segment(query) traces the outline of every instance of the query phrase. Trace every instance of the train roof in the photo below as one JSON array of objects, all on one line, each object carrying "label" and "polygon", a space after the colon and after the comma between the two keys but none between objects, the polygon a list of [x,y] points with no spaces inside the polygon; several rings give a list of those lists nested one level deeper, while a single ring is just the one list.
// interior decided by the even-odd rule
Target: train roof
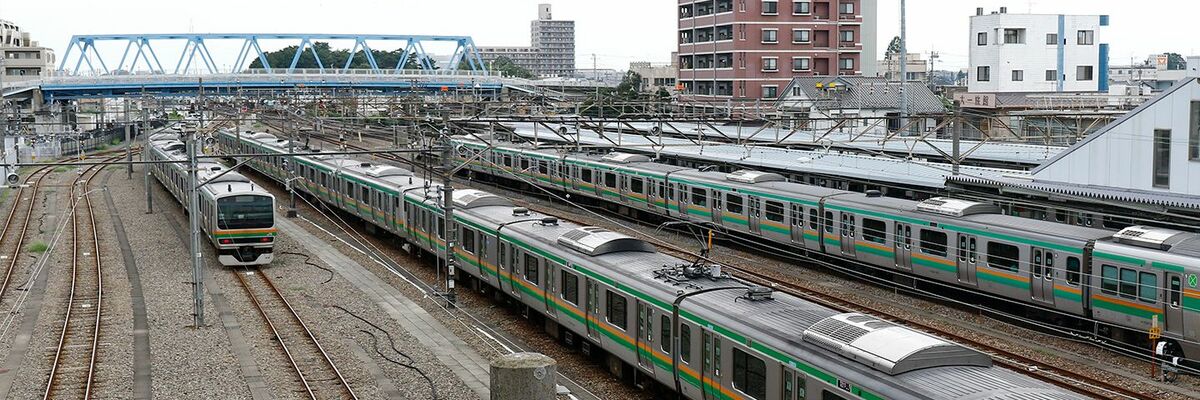
[{"label": "train roof", "polygon": [[[1030,396],[1046,398],[1076,398],[1055,387],[1006,369],[993,367],[990,357],[971,349],[867,315],[840,312],[784,293],[776,293],[727,276],[709,267],[698,268],[683,260],[658,252],[648,243],[622,234],[562,221],[536,213],[525,213],[507,206],[496,205],[464,209],[461,215],[489,226],[500,226],[505,235],[544,248],[567,248],[574,251],[559,252],[566,264],[582,267],[622,287],[656,299],[655,303],[668,304],[682,294],[718,288],[728,288],[690,296],[681,305],[709,322],[739,332],[754,332],[753,341],[784,351],[791,357],[838,377],[862,385],[886,397],[959,398],[966,396],[997,399]],[[767,294],[767,300],[755,300],[754,292]],[[912,385],[913,378],[928,381],[928,385]],[[591,242],[586,246],[575,246],[574,242]]]}]

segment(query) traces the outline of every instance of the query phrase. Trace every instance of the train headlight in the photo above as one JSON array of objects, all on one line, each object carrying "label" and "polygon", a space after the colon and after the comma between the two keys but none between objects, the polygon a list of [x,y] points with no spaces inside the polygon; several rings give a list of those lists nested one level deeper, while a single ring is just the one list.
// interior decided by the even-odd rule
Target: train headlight
[{"label": "train headlight", "polygon": [[9,172],[11,173],[8,173],[5,179],[8,185],[14,186],[20,183],[20,177],[17,173],[13,172]]}]

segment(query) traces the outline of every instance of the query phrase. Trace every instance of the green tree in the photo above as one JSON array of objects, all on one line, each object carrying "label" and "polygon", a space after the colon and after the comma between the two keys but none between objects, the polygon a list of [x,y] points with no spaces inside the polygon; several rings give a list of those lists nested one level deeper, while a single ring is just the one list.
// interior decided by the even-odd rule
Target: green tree
[{"label": "green tree", "polygon": [[1167,62],[1167,70],[1182,70],[1187,69],[1186,61],[1183,56],[1177,53],[1165,53],[1168,59]]},{"label": "green tree", "polygon": [[895,36],[889,44],[885,54],[885,58],[890,59],[894,58],[900,55],[901,49],[901,40],[899,36]]},{"label": "green tree", "polygon": [[655,95],[656,99],[661,102],[667,102],[670,100],[671,96],[670,92],[666,88],[660,87]]},{"label": "green tree", "polygon": [[[319,67],[313,55],[314,50],[325,68],[343,68],[351,53],[347,49],[333,50],[327,42],[315,42],[310,49],[305,49],[297,61],[296,68],[315,69]],[[289,46],[279,50],[265,53],[266,58],[271,67],[278,69],[290,66],[297,50],[298,46]],[[372,52],[378,66],[382,69],[390,69],[395,68],[404,53],[402,48],[391,51],[381,51],[377,50]],[[358,50],[351,61],[350,68],[361,69],[371,68],[364,50]],[[421,69],[416,52],[411,52],[409,57],[402,69]],[[264,68],[260,59],[255,58],[248,68],[255,69]],[[435,60],[427,56],[426,58],[435,70],[439,68]]]},{"label": "green tree", "polygon": [[505,56],[501,56],[493,60],[489,68],[492,72],[499,72],[506,76],[519,78],[530,79],[536,78],[536,75],[527,69],[519,65],[518,65],[509,58]]},{"label": "green tree", "polygon": [[641,91],[642,87],[642,76],[636,72],[632,71],[628,71],[625,75],[622,81],[616,88],[616,95],[621,98],[632,99],[637,97]]}]

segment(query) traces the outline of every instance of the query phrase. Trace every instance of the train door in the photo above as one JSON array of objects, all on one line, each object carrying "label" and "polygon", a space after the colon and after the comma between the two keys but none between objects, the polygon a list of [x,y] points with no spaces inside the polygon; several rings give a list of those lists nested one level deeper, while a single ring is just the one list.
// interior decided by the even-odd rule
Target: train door
[{"label": "train door", "polygon": [[798,204],[792,203],[790,210],[790,235],[792,243],[800,246],[804,246],[804,238],[803,234],[804,228],[804,208]]},{"label": "train door", "polygon": [[910,224],[895,222],[894,247],[895,265],[898,270],[907,271],[912,271],[912,259],[911,255],[912,245],[912,227]]},{"label": "train door", "polygon": [[1168,300],[1163,302],[1164,306],[1164,314],[1165,320],[1164,331],[1181,335],[1184,335],[1184,315],[1182,307],[1183,293],[1183,278],[1182,274],[1171,272],[1165,273],[1167,288],[1166,294]]},{"label": "train door", "polygon": [[977,281],[976,272],[976,264],[978,259],[977,252],[977,237],[960,233],[957,236],[957,267],[958,279],[960,283],[971,285],[975,285]]},{"label": "train door", "polygon": [[[706,206],[703,204],[698,204],[711,211],[710,217],[713,223],[719,225],[723,225],[723,215],[725,211],[726,205],[730,203],[726,197],[727,196],[737,196],[733,194],[727,194],[714,189],[710,191],[707,189],[698,189],[703,193],[711,193],[711,203]],[[696,193],[693,193],[693,200],[697,199]],[[744,212],[744,210],[740,210],[739,213]],[[697,189],[693,188],[693,192]]]},{"label": "train door", "polygon": [[543,262],[545,269],[542,275],[542,282],[544,282],[544,299],[546,314],[549,318],[557,320],[557,308],[555,304],[555,297],[559,291],[561,285],[557,280],[562,278],[559,272],[562,268],[561,264],[547,260]]},{"label": "train door", "polygon": [[840,241],[842,254],[853,258],[856,254],[855,248],[856,242],[856,219],[853,214],[842,212],[840,215]]},{"label": "train door", "polygon": [[[717,382],[714,378],[715,373],[713,360],[714,352],[714,339],[711,331],[707,329],[702,329],[702,347],[701,382]],[[716,398],[701,384],[703,397],[706,400]]]},{"label": "train door", "polygon": [[561,159],[556,162],[557,168],[556,167],[558,183],[564,190],[569,189],[573,187],[571,183],[570,174],[570,166],[566,163],[565,159]]},{"label": "train door", "polygon": [[1055,257],[1054,253],[1048,250],[1033,247],[1032,251],[1030,267],[1030,282],[1031,296],[1033,300],[1050,305],[1054,305],[1054,294],[1053,290],[1054,280],[1054,271],[1053,264]]},{"label": "train door", "polygon": [[515,247],[510,245],[509,248],[509,262],[507,263],[509,267],[507,274],[508,274],[510,286],[509,290],[511,295],[518,300],[520,299],[519,281],[521,278],[519,262],[520,258],[518,255],[519,251]]},{"label": "train door", "polygon": [[679,211],[679,215],[682,217],[686,217],[689,213],[690,203],[690,189],[688,186],[680,184],[677,187],[676,191],[678,195],[677,203]]},{"label": "train door", "polygon": [[639,300],[637,303],[637,316],[636,349],[638,366],[642,368],[645,372],[652,376],[654,375],[653,353],[653,309],[647,304]]},{"label": "train door", "polygon": [[585,312],[586,328],[588,337],[593,340],[599,343],[600,339],[596,321],[600,321],[598,298],[598,286],[595,280],[587,277],[585,285],[586,287]]},{"label": "train door", "polygon": [[755,196],[747,196],[747,200],[749,204],[747,215],[747,221],[750,232],[758,234],[761,233],[760,220],[762,213],[762,203],[761,199]]},{"label": "train door", "polygon": [[652,210],[656,210],[660,204],[656,203],[661,200],[663,193],[663,186],[662,182],[652,179],[646,179],[646,193],[647,207]]}]

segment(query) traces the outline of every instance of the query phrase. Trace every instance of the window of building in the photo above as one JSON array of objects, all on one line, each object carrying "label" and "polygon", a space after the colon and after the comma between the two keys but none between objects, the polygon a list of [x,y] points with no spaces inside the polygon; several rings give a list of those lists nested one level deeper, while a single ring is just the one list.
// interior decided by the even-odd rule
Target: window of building
[{"label": "window of building", "polygon": [[1023,81],[1024,79],[1023,74],[1023,70],[1013,70],[1012,73],[1012,81],[1017,82]]},{"label": "window of building", "polygon": [[811,59],[807,57],[796,57],[792,59],[792,71],[807,71],[811,69]]},{"label": "window of building", "polygon": [[1153,273],[1141,272],[1139,274],[1139,282],[1138,297],[1141,301],[1149,303],[1157,303],[1157,275]]},{"label": "window of building", "polygon": [[976,80],[979,82],[990,82],[990,66],[978,66],[977,69],[977,73]]},{"label": "window of building", "polygon": [[987,262],[990,267],[1000,269],[1016,272],[1020,269],[1020,252],[1019,247],[1007,244],[991,241],[987,245]]},{"label": "window of building", "polygon": [[606,311],[607,321],[614,326],[624,330],[626,329],[626,317],[627,319],[626,308],[627,302],[626,298],[610,290],[606,290]]},{"label": "window of building", "polygon": [[783,203],[771,201],[765,201],[765,218],[769,221],[778,222],[782,223],[785,219],[784,212],[784,208]]},{"label": "window of building", "polygon": [[867,218],[862,218],[863,230],[863,239],[872,242],[880,244],[887,244],[887,226],[884,221]]},{"label": "window of building", "polygon": [[761,29],[762,37],[762,43],[767,44],[771,44],[778,43],[778,39],[777,35],[778,33],[778,29],[771,28],[773,29]]},{"label": "window of building", "polygon": [[987,33],[985,32],[981,32],[977,33],[977,45],[980,46],[986,46],[987,44]]},{"label": "window of building", "polygon": [[778,87],[774,85],[762,85],[762,97],[765,99],[775,99],[778,95]]},{"label": "window of building", "polygon": [[735,347],[732,349],[733,355],[733,384],[734,388],[754,399],[765,399],[766,395],[766,366],[764,361],[745,352]]},{"label": "window of building", "polygon": [[1045,73],[1045,80],[1048,81],[1057,81],[1058,73],[1057,75],[1057,70],[1046,70]]},{"label": "window of building", "polygon": [[793,1],[793,15],[805,15],[811,13],[811,2],[807,1]]},{"label": "window of building", "polygon": [[807,29],[793,29],[793,35],[792,42],[798,44],[807,43],[811,43],[811,30]]},{"label": "window of building", "polygon": [[564,300],[572,304],[578,305],[578,276],[564,270],[561,271],[562,289],[561,295]]},{"label": "window of building", "polygon": [[774,72],[778,71],[778,57],[762,57],[762,70],[765,72]]},{"label": "window of building", "polygon": [[839,60],[840,69],[845,70],[854,70],[855,66],[854,59],[850,58],[843,58]]},{"label": "window of building", "polygon": [[698,206],[705,207],[707,206],[707,191],[703,188],[693,187],[691,195],[691,203]]},{"label": "window of building", "polygon": [[1077,32],[1077,45],[1094,45],[1094,31],[1090,30],[1081,30]]},{"label": "window of building", "polygon": [[1093,81],[1093,73],[1094,69],[1093,66],[1077,66],[1077,81]]},{"label": "window of building", "polygon": [[527,254],[525,256],[525,279],[529,282],[535,285],[539,285],[539,259],[535,256]]},{"label": "window of building", "polygon": [[1188,150],[1188,159],[1192,161],[1200,160],[1200,101],[1192,101],[1190,104],[1189,137]]},{"label": "window of building", "polygon": [[1171,130],[1167,129],[1154,129],[1153,154],[1153,187],[1170,188],[1170,160]]},{"label": "window of building", "polygon": [[922,229],[920,233],[920,248],[924,253],[946,258],[947,254],[947,233],[932,230]]},{"label": "window of building", "polygon": [[1004,44],[1025,44],[1025,29],[1017,29],[1009,28],[1004,30]]},{"label": "window of building", "polygon": [[843,42],[853,43],[855,40],[854,30],[840,30],[840,40]]},{"label": "window of building", "polygon": [[1057,45],[1058,43],[1058,35],[1055,33],[1050,33],[1046,35],[1046,44],[1049,45]]},{"label": "window of building", "polygon": [[778,1],[772,0],[763,0],[762,3],[762,15],[778,15]]},{"label": "window of building", "polygon": [[855,10],[854,3],[846,2],[839,4],[839,10],[840,14],[855,14]]}]

